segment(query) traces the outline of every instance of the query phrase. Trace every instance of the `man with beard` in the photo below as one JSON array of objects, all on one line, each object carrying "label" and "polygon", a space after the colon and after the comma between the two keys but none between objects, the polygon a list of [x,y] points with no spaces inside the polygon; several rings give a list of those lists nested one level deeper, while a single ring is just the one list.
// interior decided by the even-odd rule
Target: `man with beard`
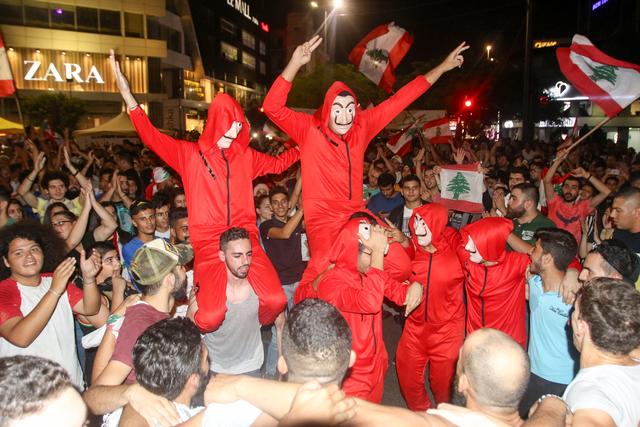
[{"label": "man with beard", "polygon": [[[137,382],[146,390],[170,401],[176,408],[182,421],[186,421],[200,412],[204,412],[204,419],[200,426],[218,426],[233,419],[233,425],[258,425],[271,419],[274,426],[276,421],[257,408],[245,401],[240,400],[229,404],[213,404],[203,409],[204,393],[209,377],[209,365],[207,348],[202,341],[199,330],[191,320],[183,318],[164,319],[149,327],[138,339],[133,348],[133,358]],[[154,419],[145,419],[128,405],[124,409],[119,425],[130,427],[144,427],[156,425]]]},{"label": "man with beard", "polygon": [[341,82],[334,82],[326,93],[323,104],[314,115],[294,111],[286,106],[287,98],[293,81],[299,70],[311,60],[312,53],[322,42],[321,37],[316,36],[296,48],[289,63],[271,87],[264,101],[265,114],[300,146],[300,153],[303,188],[302,196],[311,260],[301,283],[311,281],[327,267],[332,246],[351,215],[363,207],[363,168],[365,152],[370,141],[401,112],[425,92],[445,73],[463,64],[463,53],[470,47],[462,42],[437,66],[425,74],[417,77],[385,101],[370,109],[360,110],[353,90]]},{"label": "man with beard", "polygon": [[545,228],[555,228],[555,223],[541,213],[537,208],[539,200],[539,193],[537,188],[533,185],[529,183],[521,183],[514,186],[511,191],[507,208],[507,213],[506,217],[512,220],[514,225],[513,233],[525,242],[532,245],[535,243],[535,234],[538,229]]},{"label": "man with beard", "polygon": [[207,124],[197,144],[174,139],[158,131],[135,99],[112,51],[110,61],[118,88],[130,112],[130,118],[143,143],[149,147],[170,167],[179,175],[183,183],[190,217],[189,224],[190,240],[195,252],[194,275],[198,311],[194,314],[194,322],[204,331],[216,330],[224,321],[227,305],[225,300],[227,281],[227,274],[224,263],[219,260],[218,253],[220,236],[231,227],[244,227],[249,233],[253,248],[253,265],[248,280],[259,300],[259,317],[262,324],[271,324],[287,303],[276,271],[260,246],[253,197],[253,179],[271,173],[278,174],[288,169],[299,157],[299,151],[295,149],[286,150],[277,157],[261,153],[249,147],[249,124],[239,103],[227,94],[217,94],[209,107]]},{"label": "man with beard", "polygon": [[[252,264],[252,242],[248,232],[245,228],[234,227],[224,232],[220,238],[220,244],[219,257],[226,267],[227,278],[226,289],[226,313],[224,321],[217,330],[204,334],[204,341],[208,348],[211,368],[215,373],[234,374],[246,374],[259,376],[264,357],[264,353],[260,330],[261,326],[258,317],[258,298],[248,279],[250,268]],[[193,313],[197,311],[197,302],[191,298],[188,316],[193,317]]]},{"label": "man with beard", "polygon": [[413,235],[412,241],[415,247],[415,257],[412,265],[413,275],[411,279],[425,284],[422,303],[406,320],[405,326],[397,348],[396,359],[397,372],[401,390],[409,408],[415,411],[424,411],[432,406],[425,388],[424,377],[426,367],[429,365],[429,385],[437,404],[449,401],[452,381],[459,350],[464,340],[464,326],[465,312],[463,300],[463,290],[465,278],[465,272],[456,254],[456,250],[460,244],[460,237],[457,231],[447,226],[448,218],[448,209],[441,204],[433,203],[415,208],[409,225]]},{"label": "man with beard", "polygon": [[180,422],[175,408],[171,405],[167,405],[166,399],[158,399],[136,384],[136,375],[132,355],[132,350],[137,339],[148,327],[161,320],[168,318],[176,300],[180,300],[186,298],[186,274],[183,266],[193,259],[193,251],[189,245],[172,245],[163,239],[154,239],[136,251],[129,270],[132,277],[141,288],[142,294],[140,301],[126,308],[123,321],[116,337],[113,326],[117,320],[118,310],[109,318],[107,331],[98,350],[94,365],[92,385],[84,396],[85,401],[93,413],[97,415],[108,414],[130,403],[141,415],[171,421],[171,425]]},{"label": "man with beard", "polygon": [[520,404],[520,413],[524,418],[536,400],[547,394],[562,395],[566,387],[575,375],[578,357],[571,344],[568,323],[572,306],[563,302],[560,290],[568,267],[577,253],[577,243],[568,231],[552,228],[538,230],[536,234],[537,239],[534,249],[530,254],[531,262],[528,280],[529,291],[530,329],[528,352],[531,364],[531,376],[527,390]]},{"label": "man with beard", "polygon": [[[555,193],[552,181],[561,163],[568,157],[569,150],[558,151],[556,159],[549,169],[543,180],[548,209],[549,218],[560,228],[567,230],[573,235],[577,242],[581,242],[581,222],[602,202],[610,195],[610,189],[600,180],[580,167],[571,171],[571,175],[563,181],[561,197]],[[584,179],[596,188],[600,192],[589,200],[578,200],[581,183],[580,177]]]}]

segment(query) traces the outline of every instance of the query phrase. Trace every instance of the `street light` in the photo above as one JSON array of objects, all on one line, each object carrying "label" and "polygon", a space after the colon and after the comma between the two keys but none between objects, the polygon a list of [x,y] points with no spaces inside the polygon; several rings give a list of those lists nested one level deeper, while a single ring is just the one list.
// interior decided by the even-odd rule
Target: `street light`
[{"label": "street light", "polygon": [[311,7],[316,8],[320,7],[319,6],[317,2],[315,1],[311,1],[310,3]]},{"label": "street light", "polygon": [[490,53],[492,49],[492,46],[491,45],[487,45],[486,48],[487,54],[487,58],[488,60],[492,59],[490,57]]},{"label": "street light", "polygon": [[333,3],[334,9],[338,9],[342,7],[343,5],[343,0],[334,0]]}]

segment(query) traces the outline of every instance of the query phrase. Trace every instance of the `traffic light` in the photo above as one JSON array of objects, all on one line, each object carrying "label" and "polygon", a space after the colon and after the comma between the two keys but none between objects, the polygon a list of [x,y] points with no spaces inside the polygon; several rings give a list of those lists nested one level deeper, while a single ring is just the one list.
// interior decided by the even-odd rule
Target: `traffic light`
[{"label": "traffic light", "polygon": [[464,103],[464,107],[467,109],[471,108],[473,104],[473,101],[470,99],[465,99]]}]

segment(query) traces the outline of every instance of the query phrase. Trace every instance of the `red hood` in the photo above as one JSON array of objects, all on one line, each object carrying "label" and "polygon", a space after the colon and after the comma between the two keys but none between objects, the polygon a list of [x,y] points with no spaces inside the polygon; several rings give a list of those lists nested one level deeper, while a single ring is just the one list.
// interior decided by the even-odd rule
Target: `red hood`
[{"label": "red hood", "polygon": [[335,263],[336,267],[346,269],[354,272],[358,272],[358,267],[357,263],[358,257],[358,251],[359,239],[358,235],[359,229],[359,225],[362,220],[367,221],[363,218],[355,218],[348,221],[341,231],[333,245],[330,252],[330,262]]},{"label": "red hood", "polygon": [[411,217],[409,221],[409,227],[411,231],[412,238],[414,245],[417,250],[424,250],[419,244],[415,234],[414,223],[415,215],[419,214],[429,228],[432,234],[432,244],[438,249],[442,249],[448,244],[444,232],[448,223],[448,209],[444,206],[438,203],[430,203],[414,209]]},{"label": "red hood", "polygon": [[513,230],[513,224],[511,220],[505,218],[492,217],[485,218],[464,227],[460,231],[463,245],[466,245],[469,235],[474,242],[479,253],[485,261],[500,262],[504,259],[506,252],[506,239]]},{"label": "red hood", "polygon": [[[355,94],[347,85],[340,81],[336,81],[330,86],[325,95],[322,107],[315,111],[314,117],[320,124],[322,129],[325,133],[332,132],[328,127],[329,123],[331,108],[336,97],[341,93],[346,91],[354,97],[354,101],[357,106],[357,99]],[[359,116],[360,110],[358,107],[356,113],[351,129],[343,137],[344,139],[353,129]]]},{"label": "red hood", "polygon": [[203,132],[198,141],[199,148],[204,153],[214,148],[218,148],[216,144],[219,139],[229,130],[233,122],[237,121],[243,124],[241,131],[238,136],[233,142],[227,152],[236,153],[240,153],[245,151],[249,144],[249,125],[245,117],[243,109],[235,99],[228,95],[223,93],[216,96],[210,105],[208,111],[207,123]]}]

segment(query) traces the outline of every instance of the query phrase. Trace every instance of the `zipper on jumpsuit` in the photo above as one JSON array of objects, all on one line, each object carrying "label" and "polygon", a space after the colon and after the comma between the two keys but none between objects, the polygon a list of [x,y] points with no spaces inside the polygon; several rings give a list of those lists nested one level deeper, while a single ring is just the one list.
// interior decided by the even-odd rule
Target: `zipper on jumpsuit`
[{"label": "zipper on jumpsuit", "polygon": [[428,271],[427,280],[425,288],[425,315],[424,319],[426,323],[428,320],[428,302],[429,298],[430,280],[431,271],[433,258],[433,254],[431,253],[428,267]]},{"label": "zipper on jumpsuit", "polygon": [[488,268],[485,264],[484,268],[485,272],[483,286],[479,294],[479,296],[481,303],[481,324],[483,328],[485,325],[485,303],[483,295],[485,291],[487,282],[488,270]]},{"label": "zipper on jumpsuit", "polygon": [[226,178],[227,196],[227,226],[231,225],[231,220],[230,215],[231,217],[230,198],[230,168],[228,160],[225,154],[224,148],[223,150],[222,148],[221,153],[226,165],[227,174]]},{"label": "zipper on jumpsuit", "polygon": [[[373,321],[372,324],[371,330],[373,339],[374,347],[374,356],[377,352],[377,342],[375,332],[375,321]],[[362,287],[363,289],[364,285],[362,275],[360,275],[361,288]],[[363,312],[361,315],[361,320],[363,323],[365,319],[365,315]]]}]

